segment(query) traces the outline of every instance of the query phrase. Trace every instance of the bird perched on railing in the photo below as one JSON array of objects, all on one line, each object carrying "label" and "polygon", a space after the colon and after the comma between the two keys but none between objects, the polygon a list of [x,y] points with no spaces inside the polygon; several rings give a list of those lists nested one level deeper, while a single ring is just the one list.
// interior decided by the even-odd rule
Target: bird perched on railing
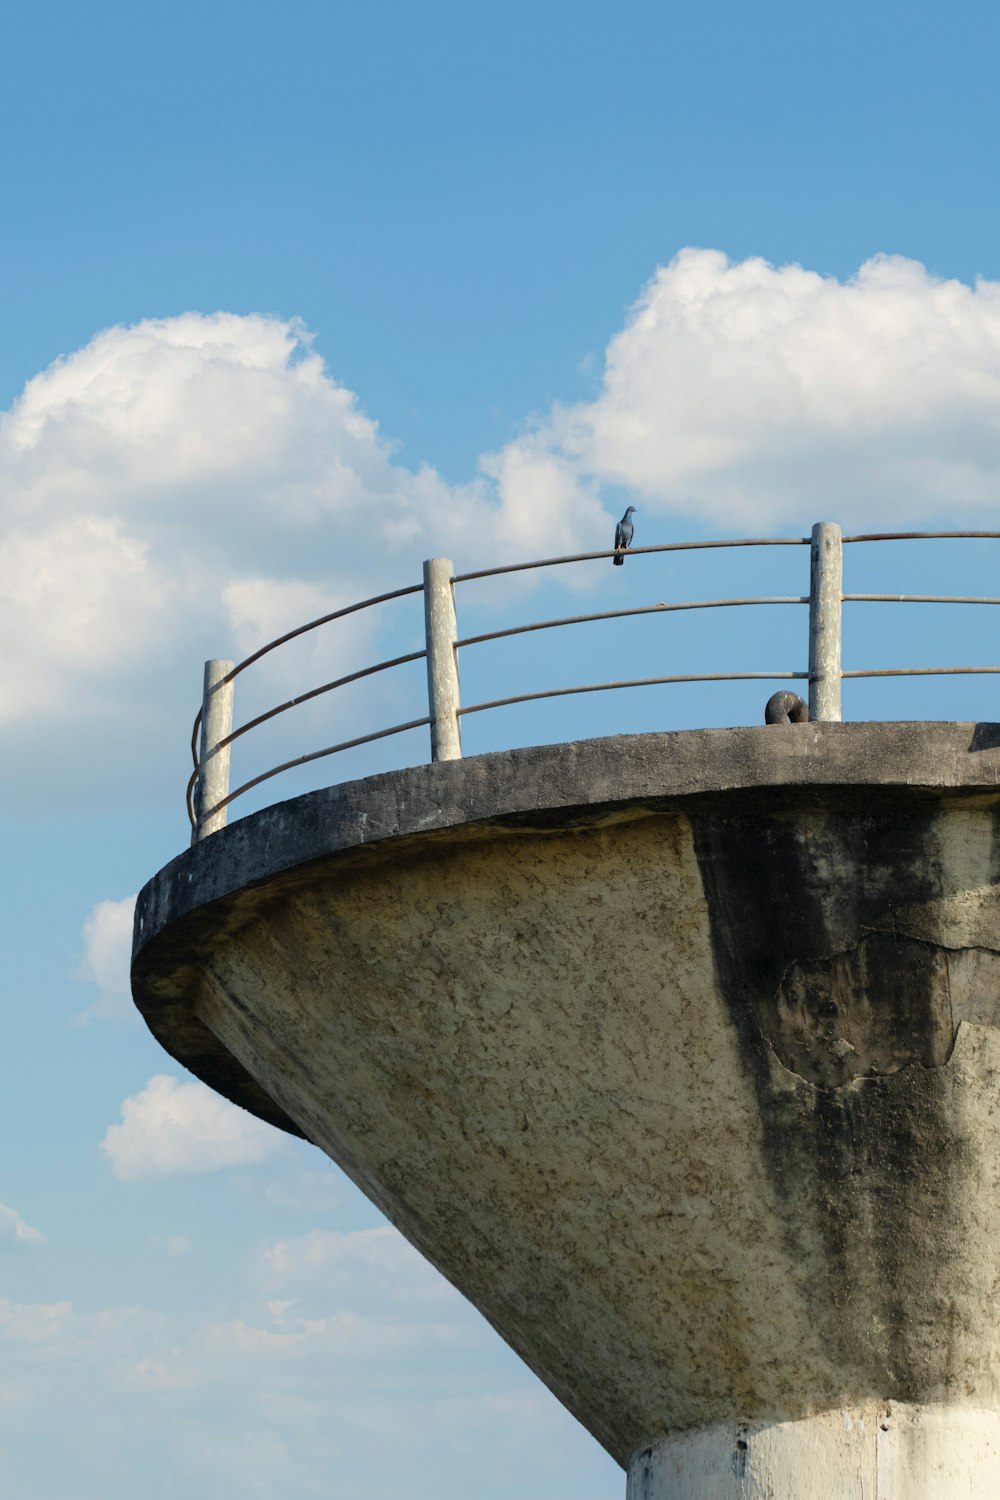
[{"label": "bird perched on railing", "polygon": [[615,535],[615,555],[613,559],[613,564],[620,567],[623,563],[623,554],[631,545],[634,531],[634,527],[631,518],[635,511],[635,506],[629,505],[621,520],[617,523]]}]

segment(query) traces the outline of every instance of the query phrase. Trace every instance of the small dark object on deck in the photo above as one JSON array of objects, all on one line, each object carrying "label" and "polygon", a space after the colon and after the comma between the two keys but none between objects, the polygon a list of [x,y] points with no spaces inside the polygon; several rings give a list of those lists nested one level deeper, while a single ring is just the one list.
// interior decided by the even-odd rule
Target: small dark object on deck
[{"label": "small dark object on deck", "polygon": [[808,706],[801,697],[787,690],[774,693],[765,706],[765,724],[805,723],[809,721]]},{"label": "small dark object on deck", "polygon": [[623,553],[630,547],[633,537],[634,527],[631,518],[636,508],[630,505],[617,525],[615,535],[615,554],[613,564],[620,567],[624,562]]}]

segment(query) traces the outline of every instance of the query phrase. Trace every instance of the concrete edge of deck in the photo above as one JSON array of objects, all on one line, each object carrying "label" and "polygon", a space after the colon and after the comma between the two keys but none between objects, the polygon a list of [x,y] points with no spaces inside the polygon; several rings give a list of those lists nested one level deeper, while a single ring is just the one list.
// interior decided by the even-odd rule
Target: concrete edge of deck
[{"label": "concrete edge of deck", "polygon": [[525,828],[551,828],[623,817],[676,805],[694,797],[817,787],[971,794],[1000,788],[1000,723],[857,722],[699,730],[621,736],[506,751],[386,773],[310,792],[242,818],[177,857],[146,884],[136,901],[132,977],[135,1001],[160,1043],[192,1072],[230,1099],[285,1130],[300,1131],[207,1030],[190,1015],[183,996],[197,980],[192,957],[231,927],[241,925],[277,888],[328,861],[382,856],[416,840]]}]

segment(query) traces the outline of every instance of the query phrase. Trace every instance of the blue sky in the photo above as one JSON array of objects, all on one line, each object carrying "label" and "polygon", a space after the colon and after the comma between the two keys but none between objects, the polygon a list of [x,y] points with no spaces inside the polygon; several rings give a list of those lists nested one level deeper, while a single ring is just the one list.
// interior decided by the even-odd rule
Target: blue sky
[{"label": "blue sky", "polygon": [[[206,655],[239,656],[276,631],[352,598],[416,580],[423,556],[449,554],[461,568],[607,545],[624,504],[638,505],[636,543],[737,534],[802,535],[827,516],[857,530],[1000,526],[1000,282],[995,9],[979,5],[716,6],[520,4],[48,4],[8,12],[1,61],[0,525],[7,1025],[0,1184],[0,1486],[18,1500],[115,1500],[128,1496],[466,1496],[596,1500],[622,1494],[624,1476],[320,1154],[233,1116],[195,1089],[130,1013],[126,970],[129,903],[139,885],[186,844],[187,741]],[[629,673],[802,667],[805,612],[790,608],[589,627],[467,653],[461,672],[469,699]],[[463,628],[679,598],[805,592],[808,554],[793,548],[604,566],[459,592]],[[562,701],[466,721],[466,751],[632,729],[758,722],[764,687],[706,687]],[[992,611],[855,606],[846,623],[845,666],[999,663]],[[237,716],[418,640],[419,617],[405,606],[305,643],[241,682]],[[241,747],[234,771],[247,775],[276,759],[422,712],[419,669],[325,701]],[[992,542],[848,548],[846,586],[855,591],[997,593]],[[849,687],[845,717],[997,718],[989,677]],[[277,784],[244,805],[426,757],[419,732]]]}]

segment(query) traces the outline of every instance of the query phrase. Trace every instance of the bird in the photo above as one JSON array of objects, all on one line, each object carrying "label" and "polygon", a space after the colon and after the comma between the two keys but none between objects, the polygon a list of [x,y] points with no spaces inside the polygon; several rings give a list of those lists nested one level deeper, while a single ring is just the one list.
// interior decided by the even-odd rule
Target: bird
[{"label": "bird", "polygon": [[615,535],[615,554],[613,564],[620,567],[624,562],[623,553],[630,547],[633,537],[634,527],[631,518],[636,508],[630,504],[620,521],[617,523]]}]

